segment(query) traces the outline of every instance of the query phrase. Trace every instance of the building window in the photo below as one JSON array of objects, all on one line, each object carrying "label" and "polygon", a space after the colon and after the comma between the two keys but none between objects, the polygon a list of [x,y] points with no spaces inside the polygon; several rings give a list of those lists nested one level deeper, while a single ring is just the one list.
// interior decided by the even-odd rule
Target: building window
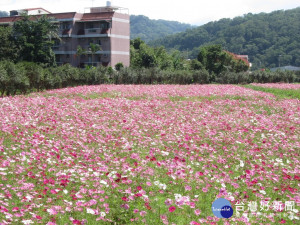
[{"label": "building window", "polygon": [[110,27],[110,23],[108,22],[101,22],[100,24],[100,28],[105,29],[109,29]]},{"label": "building window", "polygon": [[65,30],[66,29],[70,29],[71,28],[71,24],[69,23],[61,23],[60,28],[61,29]]},{"label": "building window", "polygon": [[91,23],[86,23],[86,29],[93,29],[94,27],[94,23],[89,22]]}]

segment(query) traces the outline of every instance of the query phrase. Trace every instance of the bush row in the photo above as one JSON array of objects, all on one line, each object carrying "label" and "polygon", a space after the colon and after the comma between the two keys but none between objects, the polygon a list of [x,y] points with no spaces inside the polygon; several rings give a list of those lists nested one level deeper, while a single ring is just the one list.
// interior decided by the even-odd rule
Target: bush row
[{"label": "bush row", "polygon": [[165,70],[161,70],[155,67],[151,68],[143,68],[139,69],[127,68],[118,68],[118,70],[114,70],[110,67],[88,67],[84,69],[75,68],[68,64],[57,67],[44,68],[43,66],[30,62],[23,62],[15,64],[9,61],[0,61],[0,95],[14,95],[17,93],[25,94],[29,92],[42,90],[62,88],[70,86],[87,85],[92,85],[108,83],[117,84],[190,84],[194,83],[205,84],[211,83],[232,84],[239,84],[256,82],[257,83],[284,82],[300,82],[299,75],[289,71],[284,72],[280,71],[275,72],[261,71],[236,73],[228,72],[217,75],[208,73],[205,69],[197,70],[179,70],[173,71]]}]

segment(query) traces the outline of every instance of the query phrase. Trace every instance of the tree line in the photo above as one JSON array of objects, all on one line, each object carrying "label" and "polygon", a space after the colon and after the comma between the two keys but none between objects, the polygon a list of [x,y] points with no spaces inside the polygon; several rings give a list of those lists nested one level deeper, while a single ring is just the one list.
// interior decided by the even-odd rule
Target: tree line
[{"label": "tree line", "polygon": [[258,71],[254,73],[249,73],[249,65],[244,61],[235,57],[229,52],[224,50],[221,45],[212,45],[204,46],[200,48],[196,59],[188,60],[177,50],[170,53],[163,47],[151,47],[139,38],[130,41],[130,57],[131,67],[125,68],[122,63],[118,63],[114,68],[101,66],[95,67],[75,68],[68,64],[56,67],[55,56],[52,50],[54,43],[54,39],[59,40],[57,28],[50,18],[42,16],[33,20],[25,15],[22,20],[17,21],[12,27],[0,27],[0,37],[2,41],[0,48],[0,96],[6,96],[19,94],[25,94],[33,91],[37,91],[83,85],[93,85],[106,83],[119,84],[190,84],[197,83],[201,84],[216,83],[229,83],[236,84],[256,82],[289,82],[300,81],[293,72],[280,72]]},{"label": "tree line", "polygon": [[255,71],[251,73],[247,72],[237,72],[224,71],[219,74],[209,73],[209,71],[203,68],[199,69],[193,69],[164,70],[157,67],[142,67],[138,68],[130,67],[123,67],[122,64],[117,64],[116,68],[100,66],[96,67],[77,68],[67,64],[56,67],[45,67],[40,64],[32,62],[21,62],[15,63],[7,61],[0,61],[0,97],[18,94],[23,94],[38,91],[85,85],[112,84],[207,84],[211,83],[230,84],[244,84],[256,82],[261,83],[286,82],[299,82],[300,72],[298,76],[290,71],[278,71],[274,72],[266,71]]}]

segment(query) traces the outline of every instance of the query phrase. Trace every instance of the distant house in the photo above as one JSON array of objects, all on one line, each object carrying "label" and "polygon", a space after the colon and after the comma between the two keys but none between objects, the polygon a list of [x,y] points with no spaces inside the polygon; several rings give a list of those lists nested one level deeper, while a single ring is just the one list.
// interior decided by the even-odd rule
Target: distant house
[{"label": "distant house", "polygon": [[277,67],[269,69],[273,72],[278,70],[285,71],[300,71],[300,67],[297,67],[289,65],[290,66]]},{"label": "distant house", "polygon": [[14,10],[10,11],[10,16],[21,16],[22,14],[33,15],[35,15],[50,14],[52,13],[42,8],[30,8],[28,9]]},{"label": "distant house", "polygon": [[250,67],[248,68],[252,67],[252,65],[249,61],[249,59],[248,55],[238,55],[228,51],[225,51],[228,53],[233,56],[233,58],[237,59],[241,59],[243,61]]},{"label": "distant house", "polygon": [[[35,15],[38,17],[44,14],[54,19],[54,23],[57,23],[59,27],[59,34],[61,41],[57,40],[53,49],[56,56],[57,64],[63,64],[68,63],[77,67],[79,66],[90,65],[96,66],[101,65],[114,67],[117,63],[121,62],[125,66],[129,66],[130,62],[130,19],[128,9],[116,6],[112,6],[110,1],[107,1],[107,5],[103,7],[94,7],[90,8],[88,13],[67,12],[63,13],[52,13],[42,8],[35,8],[19,10],[12,10],[9,17],[0,18],[0,26],[11,26],[15,22],[22,19],[22,14]],[[98,51],[92,53],[91,45],[92,43],[100,46],[102,48]],[[78,46],[85,50],[85,54],[78,54],[77,50]]]}]

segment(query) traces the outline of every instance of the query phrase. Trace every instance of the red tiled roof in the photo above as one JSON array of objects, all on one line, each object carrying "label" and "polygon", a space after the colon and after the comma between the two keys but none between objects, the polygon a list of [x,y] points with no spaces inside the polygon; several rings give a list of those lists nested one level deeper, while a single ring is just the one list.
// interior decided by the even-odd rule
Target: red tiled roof
[{"label": "red tiled roof", "polygon": [[71,19],[75,17],[76,13],[77,12],[65,12],[67,13],[62,13],[48,14],[49,17],[54,17],[56,19]]},{"label": "red tiled roof", "polygon": [[0,24],[3,23],[9,23],[13,22],[13,23],[21,19],[21,17],[19,16],[15,16],[13,17],[1,17],[0,20]]},{"label": "red tiled roof", "polygon": [[[71,12],[67,13],[63,13],[49,14],[44,14],[49,17],[54,17],[56,19],[73,19],[75,17],[76,13],[77,12]],[[0,24],[3,23],[12,23],[17,22],[17,21],[22,19],[22,16],[14,16],[10,17],[1,17],[0,20]],[[39,18],[43,15],[34,15],[29,17],[33,20],[37,18]]]},{"label": "red tiled roof", "polygon": [[234,59],[239,59],[243,61],[248,65],[250,65],[250,62],[248,60],[248,55],[239,55],[232,53],[228,51],[225,51],[228,53],[233,56]]},{"label": "red tiled roof", "polygon": [[100,13],[87,13],[83,14],[83,16],[81,20],[82,21],[87,21],[100,20],[111,19],[113,16],[114,12],[102,12]]},{"label": "red tiled roof", "polygon": [[[114,12],[88,13],[82,14],[74,12],[68,12],[64,13],[60,13],[48,14],[43,14],[49,17],[52,17],[56,19],[72,19],[75,17],[79,19],[81,20],[79,21],[88,21],[103,20],[107,20],[112,18],[114,14]],[[13,23],[21,19],[23,17],[21,16],[14,16],[12,17],[4,17],[0,18],[0,24],[3,23]],[[33,15],[29,17],[33,20],[37,18],[39,18],[43,15]]]}]

